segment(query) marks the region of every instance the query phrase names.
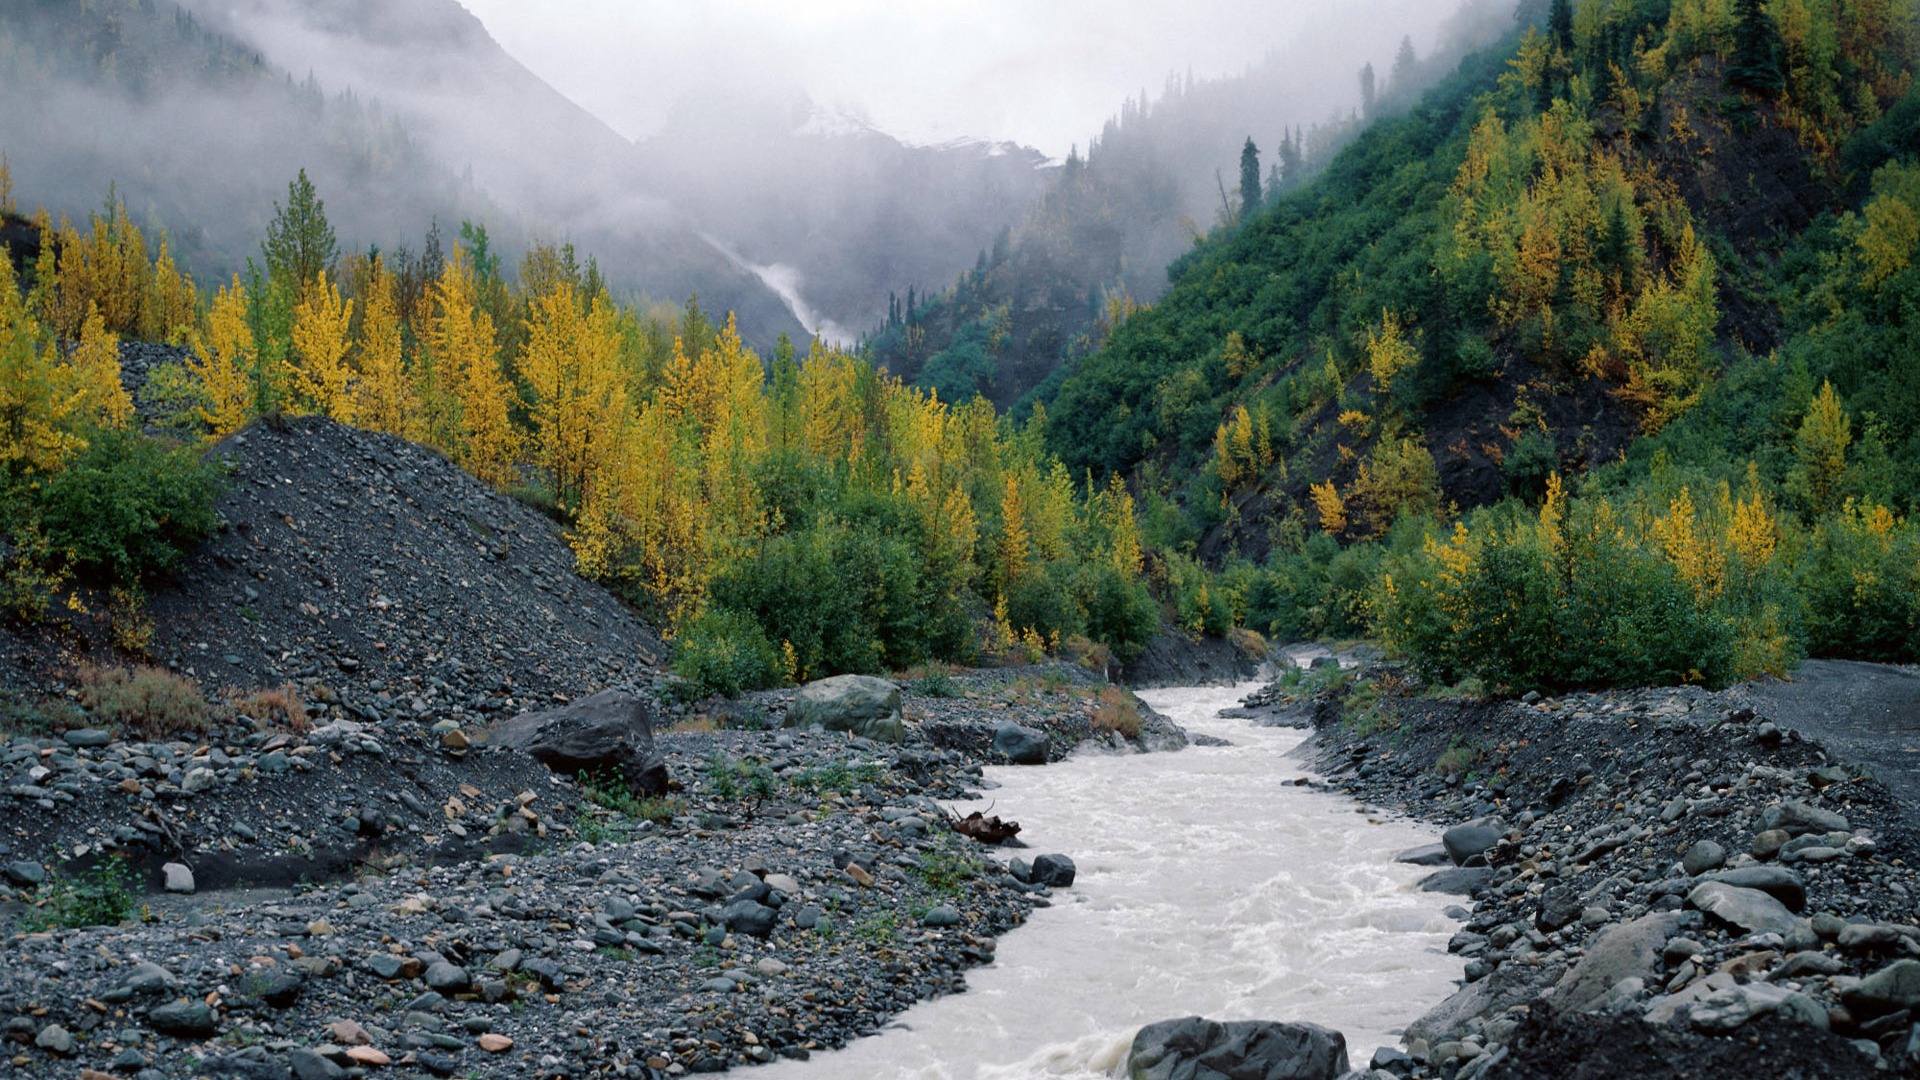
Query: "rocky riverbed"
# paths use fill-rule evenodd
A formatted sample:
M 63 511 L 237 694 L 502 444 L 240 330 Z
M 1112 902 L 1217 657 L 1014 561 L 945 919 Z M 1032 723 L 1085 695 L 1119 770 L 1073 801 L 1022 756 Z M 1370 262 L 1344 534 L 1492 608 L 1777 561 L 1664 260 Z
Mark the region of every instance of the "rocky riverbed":
M 1405 1045 L 1374 1055 L 1372 1076 L 1471 1078 L 1646 1076 L 1850 1077 L 1916 1073 L 1920 1053 L 1920 930 L 1915 837 L 1892 792 L 1871 775 L 1872 761 L 1844 760 L 1768 718 L 1765 693 L 1748 686 L 1723 693 L 1684 688 L 1492 702 L 1425 700 L 1389 668 L 1374 668 L 1360 685 L 1341 678 L 1267 691 L 1255 705 L 1268 710 L 1301 703 L 1315 721 L 1314 759 L 1331 784 L 1374 806 L 1449 825 L 1445 844 L 1404 856 L 1437 866 L 1427 886 L 1471 896 L 1472 915 L 1449 946 L 1467 965 L 1461 990 L 1408 1028 Z
M 1093 727 L 1098 679 L 1070 667 L 945 675 L 908 686 L 902 744 L 780 727 L 793 692 L 752 695 L 656 739 L 678 789 L 650 802 L 550 773 L 521 753 L 485 745 L 483 730 L 394 715 L 374 724 L 337 720 L 301 735 L 234 725 L 197 744 L 105 741 L 92 728 L 7 743 L 6 879 L 0 917 L 12 923 L 0 972 L 6 1070 L 16 1076 L 72 1076 L 77 1068 L 139 1076 L 307 1077 L 399 1073 L 476 1076 L 678 1075 L 807 1054 L 873 1031 L 912 1001 L 961 989 L 964 969 L 992 959 L 996 938 L 1072 878 L 1071 860 L 1017 859 L 1004 868 L 950 828 L 938 801 L 967 794 L 998 741 L 1044 761 L 1090 739 L 1130 745 Z M 135 867 L 133 909 L 117 925 L 67 929 L 45 926 L 97 891 L 97 866 Z M 1180 732 L 1149 716 L 1146 732 L 1161 745 L 1179 745 Z

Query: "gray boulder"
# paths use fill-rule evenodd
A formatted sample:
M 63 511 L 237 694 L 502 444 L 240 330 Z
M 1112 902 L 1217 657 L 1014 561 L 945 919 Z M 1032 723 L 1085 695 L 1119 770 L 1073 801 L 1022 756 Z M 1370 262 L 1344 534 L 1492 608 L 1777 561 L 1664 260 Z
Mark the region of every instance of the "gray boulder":
M 1015 764 L 1024 765 L 1045 765 L 1048 759 L 1049 739 L 1045 733 L 1009 721 L 1001 723 L 995 730 L 992 742 L 993 751 L 1005 756 Z
M 1689 876 L 1698 876 L 1723 864 L 1727 856 L 1725 848 L 1715 841 L 1703 839 L 1690 846 L 1683 856 L 1682 864 L 1685 871 Z
M 1759 824 L 1760 831 L 1780 829 L 1795 837 L 1807 833 L 1844 832 L 1851 830 L 1845 817 L 1833 811 L 1815 807 L 1802 801 L 1788 801 L 1769 808 L 1762 813 Z
M 809 727 L 817 725 L 828 731 L 845 731 L 876 742 L 897 743 L 903 741 L 905 733 L 899 687 L 888 680 L 863 675 L 841 675 L 815 681 L 798 690 L 783 723 L 789 727 Z
M 1444 844 L 1435 843 L 1415 847 L 1404 850 L 1395 856 L 1396 862 L 1420 866 L 1443 866 L 1450 865 L 1452 860 Z
M 1483 819 L 1466 823 L 1446 830 L 1441 839 L 1445 849 L 1456 865 L 1465 865 L 1470 859 L 1484 854 L 1500 841 L 1502 833 L 1492 822 Z
M 1806 891 L 1804 881 L 1797 873 L 1780 867 L 1762 866 L 1748 866 L 1714 873 L 1707 879 L 1744 889 L 1757 889 L 1772 896 L 1793 912 L 1803 911 L 1806 901 Z
M 777 922 L 778 912 L 774 909 L 751 899 L 740 898 L 731 902 L 723 909 L 722 919 L 729 930 L 762 938 L 769 937 Z
M 1258 1021 L 1215 1022 L 1197 1016 L 1149 1024 L 1136 1035 L 1127 1060 L 1129 1080 L 1334 1080 L 1348 1072 L 1348 1059 L 1342 1034 L 1313 1024 Z
M 1869 1015 L 1877 1015 L 1920 1006 L 1920 962 L 1912 959 L 1901 959 L 1862 980 L 1857 984 L 1843 992 L 1843 1001 L 1857 1012 Z
M 1708 881 L 1698 885 L 1688 893 L 1685 903 L 1749 933 L 1774 932 L 1785 934 L 1795 929 L 1796 921 L 1786 906 L 1769 894 L 1756 889 L 1739 887 L 1716 881 Z
M 1649 915 L 1608 928 L 1595 937 L 1583 958 L 1560 979 L 1549 995 L 1556 1011 L 1581 1012 L 1603 1004 L 1609 990 L 1624 979 L 1638 977 L 1651 981 L 1659 973 L 1665 945 L 1679 927 L 1681 920 L 1679 913 L 1669 912 Z
M 1070 887 L 1076 878 L 1076 867 L 1072 859 L 1064 855 L 1056 854 L 1038 856 L 1033 862 L 1030 873 L 1030 879 L 1033 884 L 1049 887 Z
M 570 775 L 588 774 L 605 779 L 620 778 L 635 792 L 652 797 L 667 791 L 668 775 L 665 760 L 655 751 L 647 704 L 629 692 L 608 689 L 556 709 L 522 713 L 495 726 L 490 740 L 494 744 L 524 751 L 553 771 Z

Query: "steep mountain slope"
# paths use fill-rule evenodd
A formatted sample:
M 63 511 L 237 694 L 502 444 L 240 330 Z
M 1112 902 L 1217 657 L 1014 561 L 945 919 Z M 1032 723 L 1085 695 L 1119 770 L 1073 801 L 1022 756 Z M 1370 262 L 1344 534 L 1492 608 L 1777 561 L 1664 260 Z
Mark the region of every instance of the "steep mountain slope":
M 983 239 L 1023 215 L 1055 172 L 1037 151 L 1009 144 L 965 141 L 938 146 L 910 146 L 850 114 L 820 107 L 798 90 L 681 101 L 664 129 L 637 146 L 643 164 L 633 178 L 657 191 L 749 265 L 786 268 L 795 300 L 838 340 L 850 343 L 859 330 L 884 318 L 886 290 L 898 282 L 949 280 L 971 261 Z
M 107 0 L 97 4 L 12 4 L 0 26 L 0 151 L 6 152 L 17 192 L 45 193 L 49 211 L 81 220 L 114 189 L 143 226 L 169 228 L 174 254 L 206 283 L 238 269 L 271 218 L 274 200 L 302 167 L 329 196 L 332 218 L 351 247 L 419 234 L 430 220 L 495 219 L 508 228 L 498 204 L 442 166 L 392 116 L 357 96 L 327 94 L 315 82 L 298 82 L 244 46 L 167 5 Z
M 1679 440 L 1696 408 L 1714 411 L 1719 373 L 1807 328 L 1880 296 L 1800 300 L 1814 289 L 1860 290 L 1844 282 L 1863 223 L 1801 233 L 1820 216 L 1858 206 L 1869 175 L 1901 151 L 1915 49 L 1912 4 L 1825 12 L 1808 23 L 1743 22 L 1713 6 L 1679 0 L 1669 5 L 1581 4 L 1565 32 L 1535 30 L 1471 60 L 1406 117 L 1382 122 L 1336 158 L 1323 177 L 1178 261 L 1167 296 L 1121 324 L 1104 350 L 1082 359 L 1048 402 L 1050 444 L 1075 468 L 1138 470 L 1193 478 L 1181 487 L 1203 533 L 1202 554 L 1262 557 L 1320 530 L 1351 539 L 1383 534 L 1402 510 L 1478 506 L 1511 493 L 1537 497 L 1550 472 L 1581 473 L 1618 458 L 1643 434 L 1669 428 Z M 1849 407 L 1880 412 L 1890 446 L 1909 438 L 1910 410 L 1860 396 Z M 1740 64 L 1739 42 L 1772 29 L 1765 89 Z M 1884 150 L 1843 155 L 1837 148 L 1865 128 Z M 1761 458 L 1773 481 L 1784 482 L 1791 460 Z M 1798 424 L 1813 385 L 1782 406 Z M 1803 363 L 1842 382 L 1831 361 L 1808 354 Z M 1857 370 L 1841 388 L 1888 384 Z M 1811 68 L 1794 65 L 1814 47 L 1831 49 Z M 1858 360 L 1870 368 L 1905 363 L 1893 354 Z M 1833 88 L 1854 85 L 1859 99 L 1846 104 Z M 1546 28 L 1548 4 L 1527 8 Z
M 709 309 L 737 312 L 752 341 L 767 344 L 782 332 L 804 339 L 804 329 L 779 294 L 702 237 L 693 223 L 646 182 L 635 182 L 639 164 L 630 142 L 561 95 L 500 48 L 481 23 L 454 0 L 330 3 L 313 0 L 188 0 L 185 6 L 208 24 L 289 72 L 305 72 L 329 91 L 377 101 L 405 124 L 428 152 L 491 197 L 500 210 L 484 219 L 511 265 L 529 238 L 571 242 L 596 256 L 614 289 L 675 304 L 697 294 Z M 421 220 L 404 232 L 369 238 L 376 242 L 419 232 Z
M 1489 0 L 1463 4 L 1442 23 L 1435 7 L 1381 0 L 1304 27 L 1298 37 L 1240 76 L 1207 80 L 1171 77 L 1157 100 L 1142 90 L 1052 180 L 1045 195 L 1016 229 L 1000 236 L 952 286 L 936 293 L 927 279 L 899 281 L 885 319 L 868 336 L 874 359 L 895 373 L 961 401 L 979 391 L 1003 408 L 1011 407 L 1057 369 L 1064 359 L 1098 346 L 1115 314 L 1157 298 L 1167 285 L 1165 268 L 1211 228 L 1236 222 L 1244 210 L 1240 186 L 1243 147 L 1252 141 L 1259 195 L 1297 188 L 1368 122 L 1404 109 L 1467 51 L 1510 27 L 1510 6 Z M 1420 57 L 1411 38 L 1417 31 L 1430 50 Z M 1376 74 L 1368 56 L 1382 61 Z

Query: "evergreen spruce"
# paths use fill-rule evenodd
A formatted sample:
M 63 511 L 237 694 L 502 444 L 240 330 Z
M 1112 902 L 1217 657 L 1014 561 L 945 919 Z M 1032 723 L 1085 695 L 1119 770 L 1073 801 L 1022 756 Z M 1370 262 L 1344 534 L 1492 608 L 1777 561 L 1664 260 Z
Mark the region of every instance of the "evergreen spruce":
M 1258 149 L 1249 135 L 1244 145 L 1240 160 L 1240 185 L 1239 189 L 1243 217 L 1251 214 L 1263 204 L 1261 168 Z
M 1764 97 L 1778 96 L 1785 89 L 1781 64 L 1783 43 L 1777 26 L 1765 9 L 1764 0 L 1737 0 L 1734 53 L 1727 72 L 1727 82 Z

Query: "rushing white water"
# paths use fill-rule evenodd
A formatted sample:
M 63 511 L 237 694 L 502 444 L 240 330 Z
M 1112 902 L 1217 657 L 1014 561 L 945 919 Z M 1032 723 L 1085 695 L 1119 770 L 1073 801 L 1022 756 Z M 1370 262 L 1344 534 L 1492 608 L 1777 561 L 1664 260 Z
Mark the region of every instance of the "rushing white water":
M 1014 1080 L 1032 1077 L 1103 1078 L 1123 1070 L 1130 1039 L 1144 1023 L 1183 1016 L 1312 1021 L 1344 1032 L 1355 1065 L 1452 990 L 1461 966 L 1444 948 L 1456 925 L 1441 913 L 1448 900 L 1411 888 L 1424 870 L 1391 861 L 1399 850 L 1435 839 L 1432 832 L 1412 823 L 1359 813 L 1351 801 L 1287 783 L 1305 772 L 1286 755 L 1304 735 L 1216 716 L 1255 687 L 1247 686 L 1149 691 L 1139 696 L 1190 730 L 1229 739 L 1233 746 L 1143 755 L 1082 754 L 1046 768 L 993 768 L 995 814 L 1023 822 L 1028 855 L 1063 852 L 1077 862 L 1077 881 L 1000 942 L 996 963 L 967 973 L 968 992 L 916 1005 L 883 1033 L 836 1052 L 753 1070 L 754 1080 Z

